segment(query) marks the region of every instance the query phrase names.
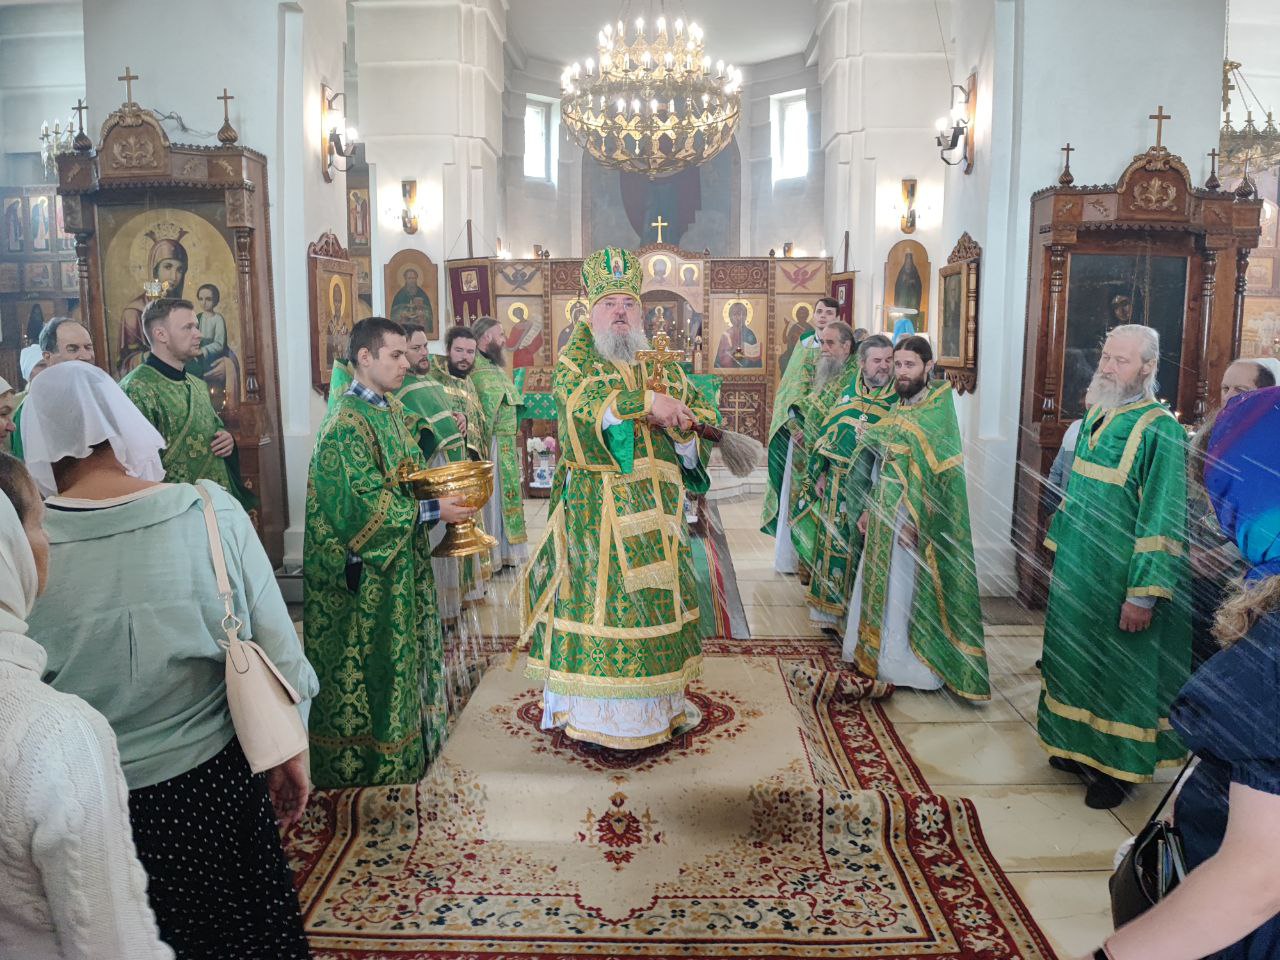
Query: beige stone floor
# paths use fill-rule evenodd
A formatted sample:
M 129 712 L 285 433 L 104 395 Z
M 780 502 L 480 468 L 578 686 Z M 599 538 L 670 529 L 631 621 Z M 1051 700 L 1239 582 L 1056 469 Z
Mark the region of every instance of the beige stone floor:
M 1107 882 L 1116 848 L 1140 827 L 1163 788 L 1157 785 L 1144 787 L 1115 812 L 1089 810 L 1083 803 L 1083 788 L 1075 778 L 1050 768 L 1035 736 L 1034 720 L 1040 680 L 1034 666 L 1042 645 L 1038 619 L 1003 602 L 988 605 L 988 619 L 1017 620 L 1021 623 L 988 623 L 986 641 L 994 691 L 991 703 L 977 706 L 945 693 L 896 692 L 885 708 L 929 783 L 940 793 L 970 797 L 976 805 L 988 844 L 1036 919 L 1065 960 L 1089 952 L 1111 931 Z M 773 540 L 758 533 L 759 499 L 753 498 L 719 503 L 751 632 L 763 636 L 820 636 L 810 623 L 798 580 L 776 574 L 772 568 Z M 513 576 L 509 570 L 497 583 L 496 595 L 478 611 L 484 628 L 505 635 L 518 634 L 518 612 L 506 598 Z M 532 542 L 546 525 L 546 501 L 527 501 L 526 512 Z

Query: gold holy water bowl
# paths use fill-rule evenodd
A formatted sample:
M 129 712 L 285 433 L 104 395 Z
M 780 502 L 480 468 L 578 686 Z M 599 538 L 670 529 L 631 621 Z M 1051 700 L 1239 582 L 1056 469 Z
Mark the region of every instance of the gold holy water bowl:
M 415 471 L 402 467 L 397 479 L 407 487 L 416 499 L 460 498 L 465 505 L 478 510 L 486 504 L 493 494 L 493 462 L 468 460 Z M 482 531 L 476 524 L 476 517 L 456 523 L 448 523 L 445 536 L 432 552 L 433 557 L 463 557 L 491 550 L 496 544 L 496 539 Z

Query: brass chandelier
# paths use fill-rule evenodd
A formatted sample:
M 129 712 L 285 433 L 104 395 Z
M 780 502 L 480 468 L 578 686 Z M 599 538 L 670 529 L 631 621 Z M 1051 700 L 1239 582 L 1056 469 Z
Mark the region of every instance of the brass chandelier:
M 696 24 L 677 19 L 669 30 L 665 16 L 659 16 L 648 35 L 644 18 L 636 19 L 629 39 L 624 21 L 604 26 L 598 36 L 598 56 L 566 67 L 562 75 L 561 117 L 577 143 L 606 167 L 643 174 L 654 180 L 709 161 L 728 145 L 740 118 L 742 73 L 731 64 L 713 63 L 704 50 L 703 30 Z
M 1222 97 L 1223 123 L 1220 132 L 1220 162 L 1223 172 L 1246 175 L 1248 170 L 1258 174 L 1273 166 L 1280 165 L 1280 134 L 1270 110 L 1265 111 L 1266 121 L 1261 128 L 1255 123 L 1253 105 L 1262 111 L 1262 105 L 1241 71 L 1241 63 L 1228 59 L 1224 61 Z M 1238 127 L 1233 124 L 1231 116 L 1231 90 L 1238 90 L 1246 110 L 1246 121 Z

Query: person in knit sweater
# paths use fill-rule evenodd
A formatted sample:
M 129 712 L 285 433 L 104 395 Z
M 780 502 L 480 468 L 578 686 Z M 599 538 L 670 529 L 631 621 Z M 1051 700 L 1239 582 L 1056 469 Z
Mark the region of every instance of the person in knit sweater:
M 161 940 L 147 899 L 145 875 L 135 853 L 129 821 L 127 792 L 114 736 L 104 717 L 78 697 L 57 692 L 40 681 L 46 660 L 44 648 L 26 636 L 26 617 L 47 580 L 49 545 L 41 526 L 43 506 L 27 470 L 15 458 L 0 452 L 0 597 L 0 954 L 32 960 L 170 960 L 174 954 Z

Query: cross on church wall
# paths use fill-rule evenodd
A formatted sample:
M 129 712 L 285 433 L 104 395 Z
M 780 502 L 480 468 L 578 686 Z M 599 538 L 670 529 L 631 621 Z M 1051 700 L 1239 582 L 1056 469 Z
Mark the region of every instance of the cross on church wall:
M 1155 145 L 1157 149 L 1162 148 L 1162 127 L 1165 120 L 1172 119 L 1171 115 L 1164 114 L 1163 105 L 1159 105 L 1156 114 L 1149 115 L 1149 119 L 1157 121 L 1156 143 Z
M 133 74 L 130 67 L 126 65 L 125 73 L 116 78 L 126 84 L 126 103 L 133 103 L 132 84 L 133 81 L 140 79 L 138 75 Z
M 663 229 L 671 225 L 663 219 L 661 213 L 658 218 L 649 225 L 652 227 L 656 227 L 658 232 L 657 243 L 663 243 Z

